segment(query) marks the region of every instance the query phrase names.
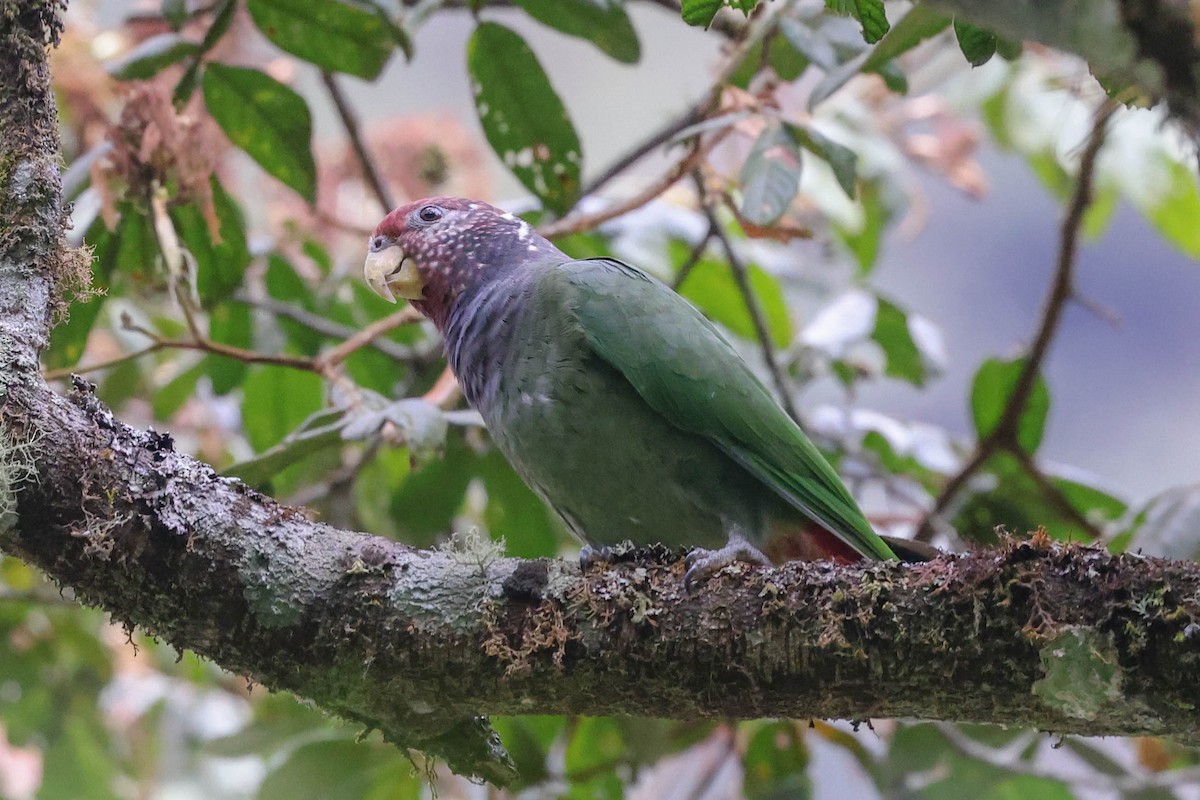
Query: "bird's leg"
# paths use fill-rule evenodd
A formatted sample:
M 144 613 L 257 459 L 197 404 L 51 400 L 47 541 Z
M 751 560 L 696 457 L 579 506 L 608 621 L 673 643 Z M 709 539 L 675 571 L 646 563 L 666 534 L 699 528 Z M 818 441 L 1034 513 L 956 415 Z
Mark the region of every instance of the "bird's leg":
M 586 570 L 598 564 L 607 563 L 613 561 L 613 553 L 610 547 L 606 545 L 595 547 L 589 544 L 585 544 L 580 548 L 579 559 L 580 566 L 582 570 Z
M 698 582 L 706 579 L 721 569 L 739 560 L 769 566 L 773 563 L 765 554 L 747 540 L 737 527 L 729 527 L 728 541 L 725 546 L 717 550 L 709 550 L 701 548 L 693 549 L 685 558 L 685 564 L 688 568 L 683 580 L 688 592 L 693 592 L 697 587 Z

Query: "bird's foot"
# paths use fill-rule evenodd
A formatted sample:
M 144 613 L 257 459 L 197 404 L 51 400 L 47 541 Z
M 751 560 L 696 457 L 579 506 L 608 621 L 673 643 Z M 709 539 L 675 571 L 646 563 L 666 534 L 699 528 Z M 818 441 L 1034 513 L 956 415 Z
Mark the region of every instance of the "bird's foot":
M 586 570 L 599 564 L 608 563 L 614 561 L 614 554 L 612 549 L 606 545 L 595 547 L 589 544 L 585 544 L 581 548 L 579 555 L 579 562 L 581 570 Z
M 771 567 L 774 563 L 757 548 L 738 535 L 731 535 L 726 545 L 718 550 L 710 550 L 699 548 L 692 550 L 685 558 L 686 572 L 684 576 L 685 589 L 691 594 L 698 588 L 698 583 L 710 577 L 721 569 L 739 560 Z

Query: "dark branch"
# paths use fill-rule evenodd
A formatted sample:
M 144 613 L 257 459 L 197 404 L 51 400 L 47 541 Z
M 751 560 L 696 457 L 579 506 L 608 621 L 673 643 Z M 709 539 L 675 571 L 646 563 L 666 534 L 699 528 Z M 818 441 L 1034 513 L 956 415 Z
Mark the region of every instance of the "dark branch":
M 320 75 L 342 122 L 348 138 L 359 162 L 364 179 L 385 213 L 395 207 L 393 200 L 375 165 L 373 160 L 360 135 L 358 121 L 337 83 L 335 76 L 331 72 L 323 70 Z

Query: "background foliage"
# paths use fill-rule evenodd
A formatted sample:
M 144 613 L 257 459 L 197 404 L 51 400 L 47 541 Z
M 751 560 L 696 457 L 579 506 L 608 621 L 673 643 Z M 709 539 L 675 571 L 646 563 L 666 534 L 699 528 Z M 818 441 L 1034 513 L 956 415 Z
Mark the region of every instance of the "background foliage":
M 950 364 L 938 326 L 878 285 L 876 269 L 900 226 L 917 226 L 922 203 L 914 172 L 974 197 L 987 193 L 987 176 L 975 156 L 980 141 L 1017 154 L 1064 209 L 1077 206 L 1081 234 L 1094 241 L 1122 206 L 1137 209 L 1162 239 L 1193 259 L 1200 254 L 1200 198 L 1191 148 L 1159 109 L 1117 109 L 1095 165 L 1085 161 L 1092 115 L 1143 98 L 1142 76 L 1104 73 L 1103 89 L 1077 61 L 932 11 L 877 3 L 688 0 L 647 22 L 641 5 L 610 0 L 518 0 L 511 4 L 353 0 L 168 0 L 129 7 L 75 2 L 55 67 L 76 236 L 93 249 L 97 296 L 79 299 L 43 358 L 52 379 L 83 371 L 122 418 L 170 431 L 181 445 L 226 472 L 333 522 L 428 547 L 452 532 L 485 531 L 519 557 L 570 555 L 577 547 L 504 462 L 442 374 L 439 344 L 429 327 L 375 299 L 358 277 L 366 234 L 385 210 L 401 201 L 439 192 L 505 199 L 577 257 L 613 254 L 654 270 L 719 323 L 811 430 L 861 496 L 879 528 L 957 548 L 1043 527 L 1054 537 L 1195 557 L 1196 489 L 1168 486 L 1144 503 L 1039 454 L 1057 393 L 1039 366 L 1057 329 L 1046 312 L 1019 353 L 994 354 L 977 365 L 965 398 L 974 432 L 956 436 L 939 420 L 886 416 L 861 401 L 878 386 L 926 391 Z M 80 609 L 20 562 L 0 563 L 0 792 L 6 797 L 400 798 L 492 795 L 285 697 L 252 690 L 244 681 Z M 1195 751 L 1160 740 L 1096 741 L 980 726 L 883 722 L 868 726 L 801 721 L 722 723 L 527 717 L 496 720 L 529 796 L 748 797 L 865 796 L 1027 798 L 1185 796 L 1200 772 Z M 621 64 L 639 65 L 646 29 L 672 37 L 691 23 L 722 44 L 717 64 L 677 63 L 677 71 L 708 76 L 710 89 L 647 117 L 623 120 L 645 144 L 609 166 L 589 161 L 555 65 L 539 57 L 537 43 L 551 29 Z M 361 83 L 399 77 L 443 16 L 467 14 L 474 22 L 464 52 L 440 54 L 466 63 L 467 91 L 475 120 L 402 114 L 362 124 Z M 1089 205 L 1076 202 L 1081 161 L 1095 189 Z M 1046 307 L 1096 305 L 1070 290 Z M 1057 274 L 1072 262 L 1068 212 Z M 667 77 L 636 65 L 644 82 Z M 970 243 L 958 250 L 970 270 Z

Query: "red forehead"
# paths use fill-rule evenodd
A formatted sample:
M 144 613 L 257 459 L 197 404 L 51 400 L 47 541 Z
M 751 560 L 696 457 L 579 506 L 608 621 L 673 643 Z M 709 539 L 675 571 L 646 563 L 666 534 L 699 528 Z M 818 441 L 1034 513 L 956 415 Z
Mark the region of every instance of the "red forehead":
M 458 197 L 437 196 L 414 201 L 396 208 L 386 215 L 374 230 L 374 235 L 398 236 L 407 228 L 409 218 L 413 212 L 427 205 L 435 205 L 450 211 L 459 211 L 480 210 L 493 212 L 499 214 L 504 213 L 491 205 L 481 201 Z

